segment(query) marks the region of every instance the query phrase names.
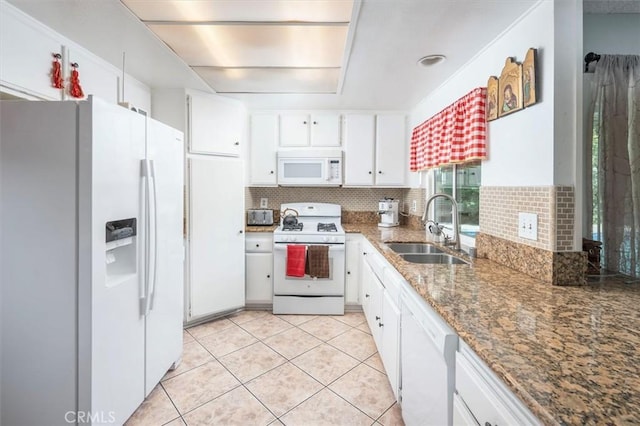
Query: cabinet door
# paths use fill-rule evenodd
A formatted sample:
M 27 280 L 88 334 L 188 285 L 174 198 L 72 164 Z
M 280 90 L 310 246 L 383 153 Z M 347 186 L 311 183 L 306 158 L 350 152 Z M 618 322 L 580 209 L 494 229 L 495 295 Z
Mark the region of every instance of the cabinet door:
M 62 53 L 61 41 L 30 18 L 13 11 L 12 7 L 4 2 L 0 8 L 2 12 L 0 30 L 0 52 L 2 52 L 2 60 L 0 66 L 0 84 L 14 90 L 48 100 L 62 100 L 63 90 L 52 87 L 49 73 L 52 67 L 53 53 Z
M 250 145 L 251 149 L 250 156 L 250 181 L 252 185 L 276 185 L 277 176 L 276 171 L 277 160 L 276 155 L 278 136 L 278 118 L 277 114 L 260 114 L 251 116 Z
M 376 305 L 376 293 L 377 291 L 375 283 L 377 279 L 374 274 L 369 264 L 365 260 L 362 264 L 361 275 L 362 273 L 362 305 L 366 320 L 372 333 L 377 330 L 377 323 L 375 319 L 378 309 Z
M 242 163 L 239 159 L 220 157 L 190 158 L 189 201 L 190 205 L 189 248 L 189 259 L 190 281 L 189 285 L 191 309 L 189 319 L 227 311 L 244 306 L 245 296 L 245 288 L 244 197 Z
M 453 397 L 453 426 L 478 426 L 478 423 L 458 393 L 455 393 Z
M 312 114 L 310 120 L 310 142 L 311 146 L 324 147 L 338 147 L 341 145 L 340 140 L 340 114 Z
M 392 299 L 392 295 L 385 290 L 382 297 L 382 312 L 380 324 L 382 324 L 381 352 L 380 353 L 383 364 L 396 399 L 398 399 L 399 383 L 399 350 L 400 328 L 400 310 L 396 304 Z
M 374 115 L 368 114 L 350 114 L 345 117 L 344 139 L 345 152 L 344 186 L 372 186 L 374 183 L 374 153 L 375 131 L 375 119 Z
M 273 288 L 272 284 L 273 280 L 273 253 L 246 253 L 246 303 L 273 303 Z
M 245 124 L 245 112 L 241 102 L 212 95 L 189 94 L 188 102 L 189 148 L 192 153 L 239 156 L 241 152 L 241 141 Z
M 360 249 L 360 236 L 347 235 L 346 240 L 346 278 L 345 303 L 354 305 L 360 303 L 360 269 L 359 267 L 361 254 Z
M 309 118 L 308 114 L 282 114 L 280 117 L 280 146 L 286 147 L 305 146 L 309 146 Z
M 406 183 L 406 173 L 408 162 L 406 132 L 406 120 L 404 115 L 395 114 L 393 115 L 378 115 L 376 121 L 376 186 L 404 186 Z
M 80 77 L 80 84 L 83 90 L 85 97 L 89 95 L 94 95 L 116 105 L 118 101 L 118 76 L 114 69 L 110 67 L 94 56 L 79 49 L 69 49 L 68 54 L 70 63 L 78 63 L 79 66 L 78 70 Z M 67 94 L 67 99 L 75 99 L 70 97 L 68 89 L 65 89 Z

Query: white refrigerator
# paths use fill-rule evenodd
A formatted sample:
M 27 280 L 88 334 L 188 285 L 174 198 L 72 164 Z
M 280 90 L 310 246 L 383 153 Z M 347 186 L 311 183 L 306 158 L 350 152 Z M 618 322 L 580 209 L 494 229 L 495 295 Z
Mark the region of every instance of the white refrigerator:
M 52 102 L 0 101 L 0 214 L 1 340 L 0 425 L 123 424 L 169 369 L 180 361 L 182 348 L 183 286 L 183 180 L 184 154 L 182 133 L 158 122 L 118 106 L 91 97 L 85 101 Z

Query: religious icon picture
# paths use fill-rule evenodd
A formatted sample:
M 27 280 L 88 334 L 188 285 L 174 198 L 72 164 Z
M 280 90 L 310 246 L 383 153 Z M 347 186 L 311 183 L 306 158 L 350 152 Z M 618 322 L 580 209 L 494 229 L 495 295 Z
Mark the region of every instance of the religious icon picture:
M 499 78 L 498 91 L 498 116 L 501 117 L 522 109 L 523 108 L 522 89 L 522 67 L 519 63 L 514 62 L 512 58 L 506 58 L 505 65 Z
M 536 57 L 537 51 L 533 47 L 528 50 L 522 65 L 523 91 L 523 103 L 524 107 L 531 106 L 537 102 L 536 87 Z
M 487 84 L 486 119 L 488 121 L 494 120 L 498 118 L 498 78 L 492 75 L 488 80 Z

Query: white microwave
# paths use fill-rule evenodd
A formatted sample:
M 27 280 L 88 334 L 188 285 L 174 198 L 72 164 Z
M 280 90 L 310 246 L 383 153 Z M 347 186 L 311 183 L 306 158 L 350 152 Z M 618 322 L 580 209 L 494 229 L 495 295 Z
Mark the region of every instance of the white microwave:
M 342 151 L 338 150 L 291 150 L 287 151 L 279 151 L 277 155 L 278 157 L 278 185 L 287 186 L 337 186 L 342 185 Z

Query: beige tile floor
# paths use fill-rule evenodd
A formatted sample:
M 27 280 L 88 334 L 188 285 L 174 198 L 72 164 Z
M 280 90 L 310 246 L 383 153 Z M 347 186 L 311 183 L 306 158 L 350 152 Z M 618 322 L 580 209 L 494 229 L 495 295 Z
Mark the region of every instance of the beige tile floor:
M 403 425 L 399 407 L 395 400 L 374 343 L 362 313 L 348 313 L 343 316 L 274 315 L 265 311 L 246 311 L 185 330 L 183 360 L 176 370 L 168 372 L 160 383 L 127 422 L 126 426 L 143 425 L 243 425 L 300 425 L 304 426 L 327 425 Z

